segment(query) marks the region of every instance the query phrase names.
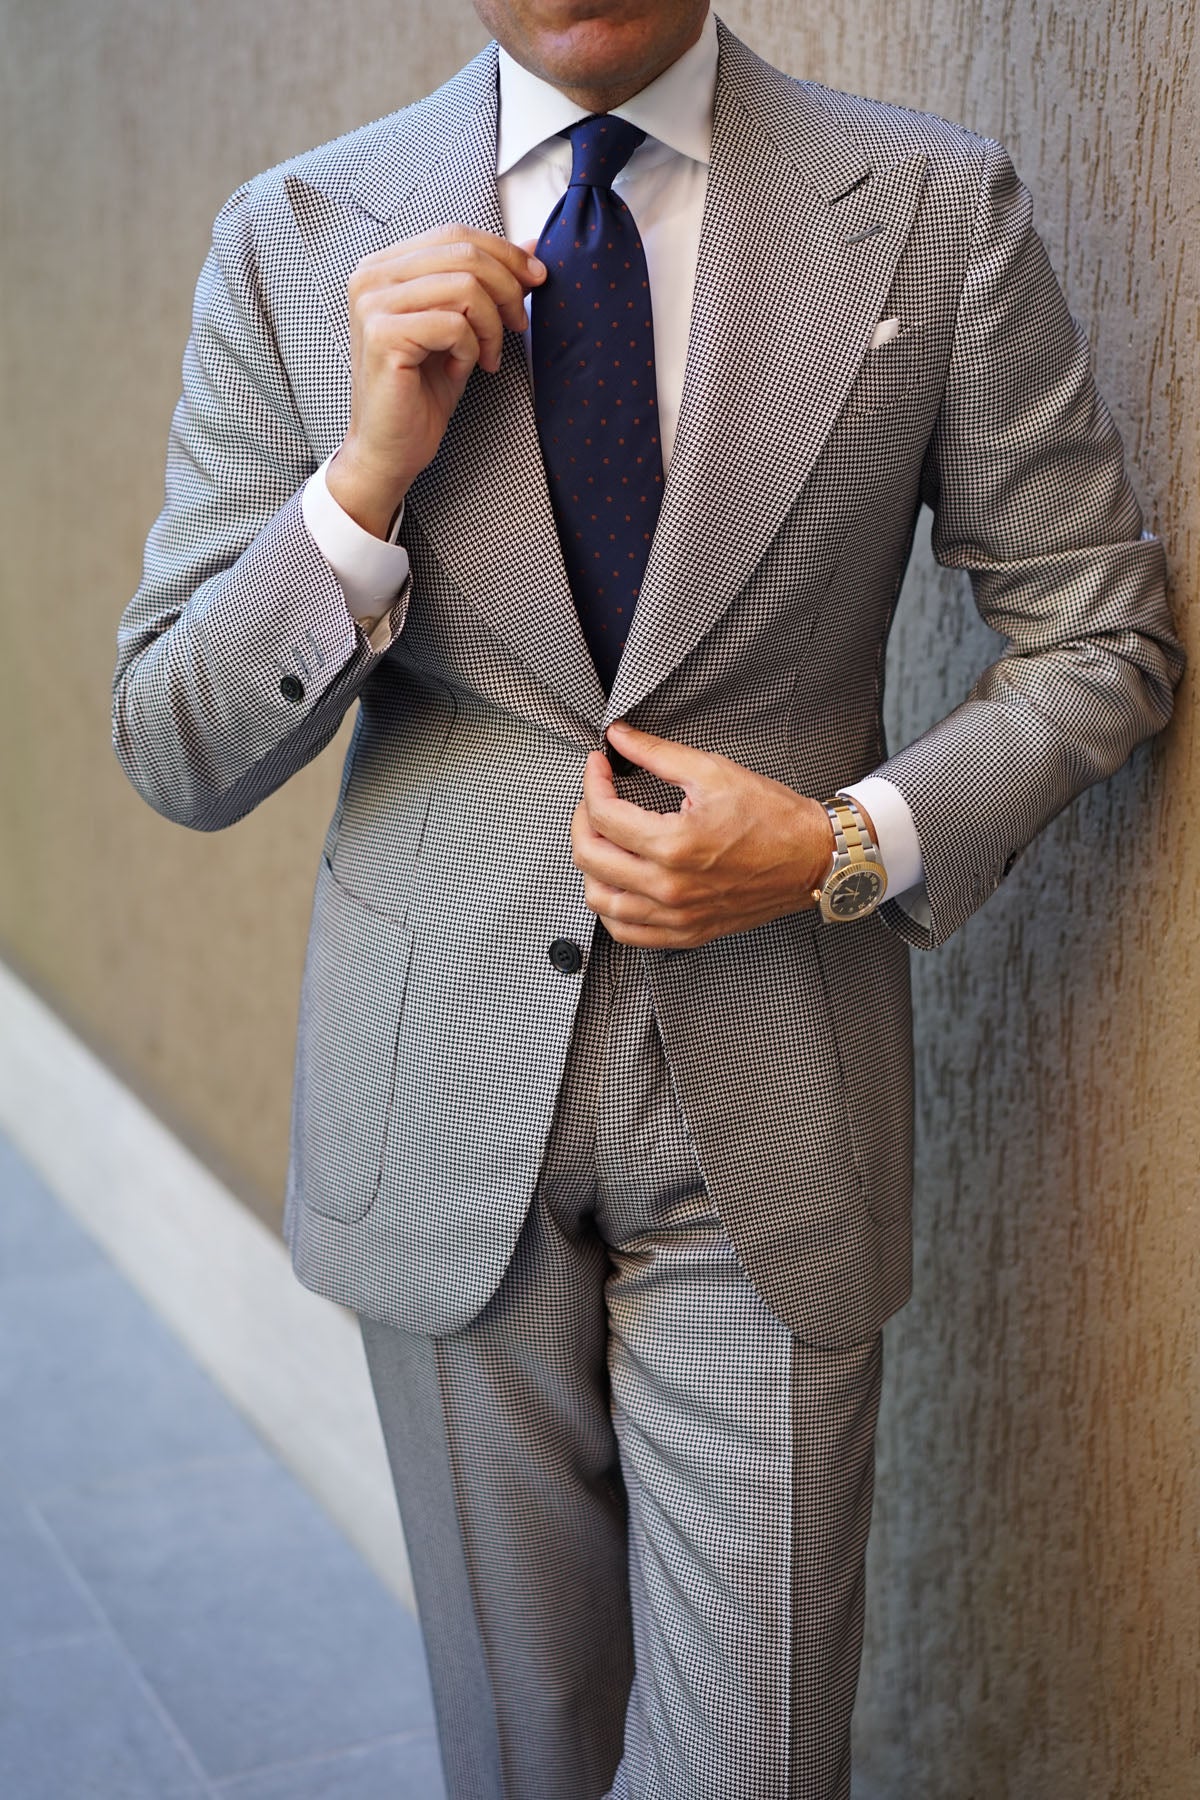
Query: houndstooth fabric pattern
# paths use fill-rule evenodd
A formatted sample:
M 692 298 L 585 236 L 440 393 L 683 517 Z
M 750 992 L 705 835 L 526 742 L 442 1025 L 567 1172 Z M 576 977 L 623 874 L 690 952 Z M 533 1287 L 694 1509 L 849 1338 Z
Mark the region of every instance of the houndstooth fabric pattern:
M 363 1312 L 419 1332 L 457 1329 L 494 1293 L 521 1229 L 544 1151 L 593 931 L 567 836 L 587 754 L 619 715 L 820 796 L 880 765 L 909 801 L 921 839 L 933 928 L 925 937 L 900 910 L 836 931 L 800 915 L 694 951 L 643 956 L 675 1084 L 713 1198 L 760 1293 L 808 1343 L 863 1343 L 909 1292 L 910 1035 L 905 941 L 940 942 L 974 911 L 1049 817 L 1165 721 L 1181 663 L 1162 597 L 1162 562 L 1124 477 L 1119 442 L 1005 152 L 944 122 L 789 80 L 722 30 L 711 160 L 679 431 L 636 615 L 608 701 L 583 641 L 557 544 L 523 355 L 510 339 L 499 376 L 472 378 L 435 459 L 410 491 L 403 529 L 413 571 L 378 652 L 348 619 L 337 583 L 303 530 L 296 490 L 341 440 L 350 408 L 346 279 L 361 255 L 450 219 L 497 231 L 495 46 L 427 101 L 259 177 L 227 203 L 202 277 L 169 454 L 166 504 L 120 633 L 113 740 L 132 781 L 160 812 L 201 830 L 232 824 L 320 750 L 356 699 L 360 713 L 317 889 L 301 1021 L 287 1228 L 300 1278 Z M 970 572 L 979 609 L 1008 645 L 956 712 L 888 759 L 880 725 L 883 647 L 922 500 L 934 508 L 937 554 Z M 641 804 L 668 809 L 678 796 L 636 773 L 621 784 Z M 582 972 L 562 973 L 547 953 L 576 945 Z M 902 321 L 893 342 L 869 348 L 882 317 Z
M 861 1651 L 864 1571 L 881 1366 L 879 1341 L 832 1352 L 799 1345 L 750 1284 L 708 1196 L 674 1097 L 639 960 L 601 933 L 576 1025 L 545 1164 L 514 1258 L 491 1302 L 463 1331 L 429 1340 L 366 1321 L 364 1336 L 405 1524 L 428 1650 L 450 1800 L 845 1800 L 850 1791 L 849 1728 Z

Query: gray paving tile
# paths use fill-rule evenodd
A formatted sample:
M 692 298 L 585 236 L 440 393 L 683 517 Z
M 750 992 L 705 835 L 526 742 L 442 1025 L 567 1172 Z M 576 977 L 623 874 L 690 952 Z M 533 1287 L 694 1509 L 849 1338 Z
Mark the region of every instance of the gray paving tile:
M 100 1264 L 104 1256 L 94 1241 L 73 1221 L 42 1180 L 6 1137 L 0 1135 L 0 1282 L 14 1275 L 41 1274 Z
M 301 1761 L 432 1725 L 432 1709 L 418 1627 L 296 1482 L 265 1454 L 191 1470 L 163 1470 L 124 1482 L 56 1495 L 42 1507 L 49 1524 L 212 1778 L 224 1778 L 288 1761 Z
M 303 1764 L 286 1764 L 219 1785 L 216 1791 L 223 1800 L 445 1800 L 445 1788 L 435 1739 L 428 1734 L 408 1739 L 395 1739 Z
M 54 1548 L 21 1506 L 0 1500 L 0 1653 L 33 1647 L 66 1636 L 95 1630 L 98 1620 Z
M 211 1792 L 110 1639 L 102 1637 L 0 1658 L 0 1793 L 15 1800 L 198 1800 Z
M 52 1274 L 15 1276 L 3 1282 L 0 1292 L 0 1439 L 4 1447 L 0 1488 L 32 1494 L 184 1459 L 237 1455 L 257 1446 L 258 1439 L 135 1292 L 113 1269 L 104 1264 Z

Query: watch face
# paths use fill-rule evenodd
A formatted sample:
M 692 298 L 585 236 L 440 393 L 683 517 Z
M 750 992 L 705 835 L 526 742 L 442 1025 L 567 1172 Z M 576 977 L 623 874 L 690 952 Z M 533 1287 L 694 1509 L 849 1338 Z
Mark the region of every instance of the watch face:
M 849 868 L 829 895 L 828 902 L 829 912 L 839 920 L 852 919 L 872 910 L 882 896 L 884 883 L 880 875 L 872 866 Z

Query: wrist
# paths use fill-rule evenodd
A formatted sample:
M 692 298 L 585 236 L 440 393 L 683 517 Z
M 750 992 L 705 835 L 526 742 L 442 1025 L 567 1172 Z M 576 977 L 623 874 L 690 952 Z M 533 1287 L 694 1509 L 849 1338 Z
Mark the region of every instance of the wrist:
M 814 905 L 832 868 L 836 852 L 835 836 L 827 809 L 821 801 L 805 796 L 802 803 L 802 840 L 798 863 L 803 875 L 801 891 L 803 906 Z
M 391 474 L 374 469 L 364 464 L 348 443 L 344 443 L 326 467 L 325 478 L 330 495 L 348 516 L 365 531 L 382 540 L 388 540 L 394 522 L 405 501 L 408 484 Z
M 873 819 L 861 800 L 855 797 L 853 803 L 873 844 L 877 847 L 879 840 Z

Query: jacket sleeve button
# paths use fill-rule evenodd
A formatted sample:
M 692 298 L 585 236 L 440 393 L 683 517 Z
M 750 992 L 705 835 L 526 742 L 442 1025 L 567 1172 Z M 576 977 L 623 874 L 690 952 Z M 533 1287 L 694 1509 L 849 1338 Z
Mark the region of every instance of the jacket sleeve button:
M 287 674 L 282 677 L 279 684 L 279 692 L 286 701 L 293 703 L 297 703 L 303 700 L 305 691 L 302 683 L 295 675 Z
M 551 964 L 556 971 L 567 975 L 573 975 L 579 972 L 583 964 L 583 955 L 578 945 L 567 939 L 561 938 L 554 941 L 549 947 L 548 956 Z

